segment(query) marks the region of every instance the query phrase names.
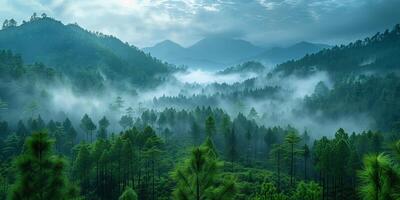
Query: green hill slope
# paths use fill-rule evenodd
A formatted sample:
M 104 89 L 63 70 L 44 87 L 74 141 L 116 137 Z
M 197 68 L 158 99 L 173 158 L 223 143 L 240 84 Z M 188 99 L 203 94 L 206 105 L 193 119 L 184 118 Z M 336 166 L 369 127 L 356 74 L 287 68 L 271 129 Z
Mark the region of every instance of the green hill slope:
M 60 22 L 47 17 L 35 19 L 18 26 L 6 28 L 0 31 L 0 49 L 5 49 L 10 50 L 21 55 L 24 60 L 28 63 L 41 62 L 48 66 L 74 77 L 85 71 L 89 71 L 95 73 L 99 77 L 113 81 L 117 81 L 124 80 L 137 85 L 152 84 L 160 79 L 159 75 L 167 73 L 174 68 L 148 55 L 134 47 L 127 44 L 112 36 L 108 36 L 98 33 L 92 33 L 83 29 L 77 25 L 65 25 Z

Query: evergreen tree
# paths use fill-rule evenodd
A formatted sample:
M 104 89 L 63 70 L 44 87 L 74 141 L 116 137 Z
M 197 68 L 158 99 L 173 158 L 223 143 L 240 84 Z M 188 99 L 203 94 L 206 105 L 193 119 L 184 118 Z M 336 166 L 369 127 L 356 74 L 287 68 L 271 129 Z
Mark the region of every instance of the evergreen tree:
M 110 124 L 107 118 L 104 116 L 101 120 L 100 119 L 98 123 L 99 125 L 99 129 L 98 138 L 105 139 L 107 138 L 107 128 Z
M 259 117 L 257 112 L 253 106 L 249 112 L 248 117 L 248 118 L 253 120 L 257 120 L 258 118 Z
M 391 159 L 387 155 L 383 154 L 377 155 L 367 155 L 364 159 L 364 167 L 359 173 L 361 184 L 360 188 L 361 192 L 360 194 L 363 200 L 394 200 L 399 198 L 400 192 L 400 175 L 393 166 Z
M 251 147 L 251 143 L 252 135 L 250 131 L 251 130 L 247 130 L 245 136 L 247 144 L 246 153 L 246 160 L 247 164 L 250 164 L 250 160 L 249 156 L 250 158 Z
M 8 28 L 9 24 L 9 20 L 7 18 L 3 23 L 2 27 L 3 31 L 4 29 Z
M 298 184 L 295 191 L 294 192 L 292 199 L 301 200 L 317 200 L 321 199 L 322 195 L 322 188 L 317 184 L 313 182 L 307 183 L 303 182 L 298 183 Z
M 124 107 L 123 103 L 124 105 L 124 100 L 121 98 L 123 97 L 117 96 L 114 102 L 115 103 L 111 105 L 113 110 L 118 111 L 118 112 L 122 110 L 121 109 Z
M 77 133 L 71 122 L 68 118 L 66 118 L 63 123 L 62 125 L 66 135 L 66 137 L 68 141 L 66 142 L 69 149 L 73 149 L 72 148 L 75 144 L 77 136 Z
M 227 157 L 228 159 L 231 163 L 231 170 L 233 173 L 233 169 L 234 163 L 236 160 L 238 156 L 237 147 L 237 137 L 234 128 L 232 128 L 227 138 L 228 143 L 227 144 Z
M 277 174 L 276 181 L 278 183 L 276 183 L 278 191 L 281 191 L 281 173 L 282 161 L 284 152 L 284 148 L 282 144 L 274 144 L 272 148 L 270 153 L 274 156 L 272 156 L 276 169 L 276 176 Z
M 119 200 L 137 200 L 138 198 L 138 197 L 135 191 L 130 187 L 126 187 L 126 188 L 123 193 L 119 198 Z
M 85 195 L 89 193 L 90 183 L 90 174 L 92 167 L 92 160 L 89 149 L 89 145 L 85 144 L 80 144 L 78 154 L 73 166 L 72 173 L 75 179 L 79 180 L 81 185 L 82 191 Z
M 124 130 L 129 127 L 133 126 L 133 121 L 132 117 L 125 115 L 123 116 L 122 116 L 119 122 L 119 123 Z
M 269 154 L 272 148 L 272 145 L 277 142 L 277 137 L 273 130 L 272 129 L 268 129 L 264 136 L 264 142 L 266 145 L 266 155 L 270 155 Z
M 256 199 L 259 200 L 272 200 L 276 199 L 276 195 L 278 194 L 278 191 L 277 191 L 275 186 L 271 183 L 267 182 L 262 184 L 260 193 L 258 194 Z
M 59 157 L 53 156 L 51 151 L 52 145 L 46 133 L 41 132 L 35 133 L 26 141 L 26 151 L 16 159 L 17 178 L 8 198 L 12 200 L 31 199 L 45 200 L 50 199 L 58 199 L 63 200 L 76 198 L 77 193 L 70 193 L 70 189 L 71 187 L 65 175 L 65 169 L 66 165 L 64 160 Z
M 197 146 L 200 144 L 200 135 L 201 131 L 199 125 L 194 121 L 193 121 L 191 126 L 191 130 L 190 133 L 192 137 L 193 141 L 193 143 L 196 147 Z
M 178 200 L 186 200 L 190 199 L 197 200 L 229 200 L 234 199 L 236 189 L 235 188 L 235 184 L 231 181 L 222 179 L 219 174 L 219 169 L 220 167 L 216 159 L 209 156 L 209 149 L 205 146 L 194 148 L 190 158 L 182 165 L 177 167 L 177 168 L 173 174 L 173 176 L 177 183 L 177 185 L 174 191 L 174 197 Z
M 131 115 L 135 112 L 134 111 L 132 107 L 128 107 L 126 110 L 126 115 L 131 116 L 133 116 Z
M 215 134 L 216 130 L 216 127 L 214 118 L 212 116 L 208 116 L 205 122 L 205 126 L 206 134 L 207 136 L 213 138 Z
M 22 120 L 19 120 L 17 125 L 17 129 L 16 133 L 19 138 L 23 141 L 25 141 L 26 136 L 28 135 L 28 131 Z
M 0 148 L 3 159 L 6 160 L 10 159 L 20 153 L 22 149 L 22 144 L 21 146 L 20 138 L 14 133 L 8 135 L 4 142 L 4 145 Z
M 307 174 L 308 168 L 307 163 L 308 165 L 308 160 L 310 157 L 310 152 L 309 148 L 307 144 L 306 143 L 303 147 L 303 151 L 302 154 L 303 152 L 304 164 L 304 180 L 307 180 L 308 179 Z
M 90 118 L 86 113 L 81 120 L 81 124 L 80 125 L 82 129 L 86 132 L 86 137 L 87 135 L 86 139 L 88 142 L 88 137 L 90 134 L 90 141 L 92 141 L 92 139 L 93 131 L 96 130 L 96 126 L 93 122 L 91 118 Z
M 296 146 L 300 141 L 300 137 L 294 132 L 289 132 L 287 136 L 285 137 L 285 141 L 289 149 L 290 157 L 290 185 L 293 185 L 293 179 L 294 173 L 295 167 L 294 169 L 295 160 Z

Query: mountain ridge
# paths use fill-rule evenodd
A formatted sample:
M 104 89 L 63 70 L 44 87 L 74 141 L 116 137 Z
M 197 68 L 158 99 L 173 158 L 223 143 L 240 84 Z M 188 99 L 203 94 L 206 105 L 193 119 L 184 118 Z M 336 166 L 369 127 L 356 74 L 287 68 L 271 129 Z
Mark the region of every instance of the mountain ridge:
M 173 66 L 166 64 L 159 60 L 150 56 L 133 46 L 123 42 L 116 37 L 87 31 L 76 24 L 71 24 L 65 25 L 61 22 L 51 18 L 46 17 L 29 21 L 18 26 L 6 28 L 0 31 L 0 49 L 7 49 L 19 54 L 28 63 L 40 62 L 67 74 L 74 75 L 79 74 L 83 71 L 90 71 L 94 74 L 99 73 L 105 75 L 107 79 L 114 81 L 124 80 L 136 85 L 143 85 L 144 82 L 149 83 L 156 81 L 158 74 L 165 74 L 172 70 Z M 97 75 L 96 79 L 103 79 Z
M 217 70 L 222 70 L 228 67 L 250 61 L 256 61 L 275 65 L 288 60 L 300 58 L 308 53 L 313 53 L 323 49 L 324 48 L 329 48 L 329 45 L 307 42 L 303 41 L 292 45 L 288 47 L 275 47 L 268 49 L 255 45 L 245 40 L 220 37 L 215 36 L 213 37 L 208 37 L 200 40 L 188 47 L 183 47 L 177 43 L 170 40 L 165 40 L 150 47 L 143 48 L 142 50 L 162 60 L 179 65 L 186 65 L 190 67 Z
M 282 72 L 287 75 L 293 74 L 302 75 L 309 75 L 316 71 L 327 71 L 335 77 L 338 78 L 350 73 L 377 73 L 396 72 L 400 71 L 400 45 L 400 25 L 396 24 L 391 30 L 387 29 L 382 33 L 379 32 L 372 36 L 357 40 L 346 45 L 335 46 L 331 48 L 322 50 L 315 53 L 309 54 L 297 60 L 292 60 L 279 64 L 275 69 L 276 72 Z

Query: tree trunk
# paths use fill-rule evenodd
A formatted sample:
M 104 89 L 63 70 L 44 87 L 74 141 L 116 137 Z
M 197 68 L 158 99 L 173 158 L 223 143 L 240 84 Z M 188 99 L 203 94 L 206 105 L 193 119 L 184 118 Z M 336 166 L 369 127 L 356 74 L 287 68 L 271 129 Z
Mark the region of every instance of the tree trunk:
M 304 178 L 307 182 L 307 159 L 305 156 L 305 158 L 304 161 L 305 159 L 304 164 Z
M 155 198 L 155 171 L 154 160 L 152 160 L 152 172 L 153 170 L 152 179 L 152 199 L 154 200 Z
M 198 174 L 196 174 L 196 200 L 200 200 L 200 190 L 199 181 Z
M 291 159 L 290 174 L 290 186 L 294 185 L 293 184 L 293 172 L 294 168 L 293 164 L 294 166 L 293 160 L 294 162 L 294 144 L 292 144 L 291 147 Z
M 280 154 L 280 150 L 278 150 L 278 157 L 277 161 L 278 160 L 277 164 L 277 168 L 278 182 L 277 186 L 278 184 L 278 190 L 280 193 L 280 182 L 281 184 L 280 177 L 280 159 L 281 155 Z

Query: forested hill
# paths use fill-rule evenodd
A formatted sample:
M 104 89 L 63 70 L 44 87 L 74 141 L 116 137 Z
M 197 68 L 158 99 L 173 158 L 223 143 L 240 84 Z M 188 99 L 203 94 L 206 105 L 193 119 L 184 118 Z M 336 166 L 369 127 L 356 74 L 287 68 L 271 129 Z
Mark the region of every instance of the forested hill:
M 233 66 L 225 69 L 217 73 L 220 74 L 224 74 L 241 73 L 250 73 L 248 72 L 256 73 L 260 73 L 266 70 L 265 66 L 259 62 L 255 61 L 249 61 L 239 65 Z
M 87 31 L 75 24 L 65 25 L 60 22 L 46 16 L 39 17 L 32 16 L 30 22 L 24 22 L 18 26 L 15 22 L 11 23 L 4 23 L 3 30 L 0 31 L 0 49 L 9 50 L 21 55 L 25 62 L 29 63 L 40 62 L 61 72 L 78 77 L 87 77 L 93 79 L 107 79 L 112 81 L 119 80 L 125 80 L 131 83 L 143 85 L 147 83 L 154 83 L 160 79 L 158 75 L 166 73 L 174 68 L 146 54 L 135 47 L 121 41 L 115 37 Z
M 303 75 L 307 75 L 320 70 L 327 71 L 334 77 L 339 77 L 342 75 L 351 73 L 355 74 L 367 72 L 371 73 L 378 72 L 377 73 L 398 71 L 400 68 L 400 25 L 398 24 L 391 30 L 387 30 L 382 33 L 378 33 L 371 37 L 368 37 L 363 40 L 358 40 L 347 45 L 336 46 L 330 49 L 325 49 L 314 54 L 307 55 L 298 60 L 291 60 L 277 66 L 275 70 L 277 72 L 282 72 L 286 75 L 292 74 Z

